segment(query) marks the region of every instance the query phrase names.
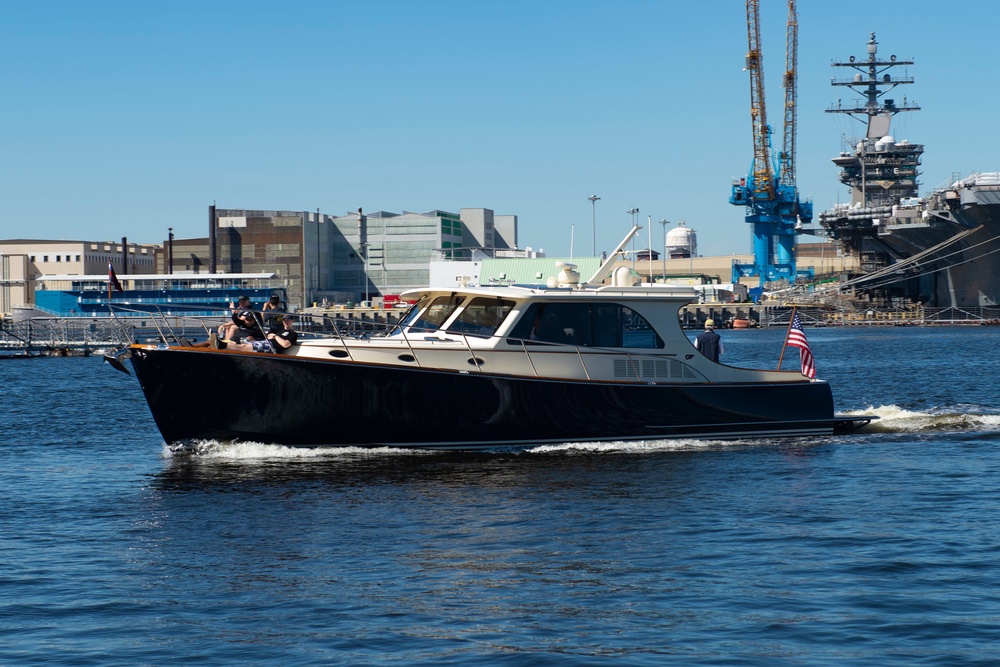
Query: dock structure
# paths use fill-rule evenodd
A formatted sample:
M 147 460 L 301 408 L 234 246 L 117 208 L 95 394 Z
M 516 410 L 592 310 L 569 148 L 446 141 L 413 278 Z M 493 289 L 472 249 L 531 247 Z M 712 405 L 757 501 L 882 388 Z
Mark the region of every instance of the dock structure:
M 681 311 L 682 325 L 686 328 L 702 328 L 706 319 L 713 319 L 718 327 L 725 328 L 733 327 L 733 320 L 749 320 L 749 328 L 779 326 L 788 326 L 793 307 L 805 326 L 911 326 L 1000 324 L 1000 306 L 987 306 L 967 308 L 914 306 L 910 308 L 877 308 L 859 309 L 836 308 L 811 304 L 795 305 L 786 303 L 770 305 L 722 304 L 700 304 L 683 307 Z
M 151 341 L 170 340 L 200 334 L 201 339 L 207 337 L 207 330 L 196 321 L 155 322 L 152 318 L 75 317 L 71 318 L 49 317 L 38 317 L 16 321 L 5 319 L 0 325 L 0 356 L 85 356 L 118 347 L 123 347 L 135 341 Z
M 88 356 L 123 347 L 133 342 L 163 343 L 194 342 L 204 339 L 225 319 L 218 316 L 155 319 L 151 318 L 68 318 L 42 317 L 15 321 L 8 319 L 0 320 L 0 357 L 47 356 Z M 1000 307 L 944 308 L 875 309 L 848 311 L 810 305 L 802 305 L 795 308 L 805 326 L 921 326 L 944 325 L 1000 325 Z M 399 322 L 404 312 L 374 308 L 330 309 L 313 308 L 297 313 L 297 329 L 303 333 L 354 335 L 374 334 L 386 331 Z M 693 304 L 682 308 L 679 314 L 682 326 L 687 329 L 701 329 L 708 318 L 714 320 L 717 328 L 764 328 L 788 325 L 793 306 L 744 304 Z
M 206 340 L 210 332 L 228 319 L 222 315 L 215 316 L 157 317 L 39 317 L 20 320 L 4 319 L 0 324 L 0 357 L 25 356 L 87 356 L 123 347 L 133 342 L 160 343 L 194 342 Z M 304 333 L 338 333 L 344 335 L 356 335 L 382 332 L 398 322 L 402 311 L 389 311 L 372 308 L 358 308 L 347 310 L 319 310 L 296 313 L 298 320 L 295 328 Z

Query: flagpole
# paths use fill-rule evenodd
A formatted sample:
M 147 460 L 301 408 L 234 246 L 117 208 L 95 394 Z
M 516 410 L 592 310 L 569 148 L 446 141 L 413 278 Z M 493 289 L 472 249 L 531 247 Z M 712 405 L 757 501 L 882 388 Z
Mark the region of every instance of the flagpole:
M 787 342 L 794 318 L 796 312 L 797 306 L 793 306 L 793 308 L 790 314 L 788 327 L 781 352 L 779 358 L 777 368 L 780 372 L 781 365 L 783 358 L 784 352 L 787 346 Z

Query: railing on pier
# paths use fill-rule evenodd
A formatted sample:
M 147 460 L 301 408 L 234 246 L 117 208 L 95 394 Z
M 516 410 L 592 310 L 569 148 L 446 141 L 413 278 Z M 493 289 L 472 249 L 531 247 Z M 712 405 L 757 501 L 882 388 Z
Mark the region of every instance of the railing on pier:
M 800 306 L 795 309 L 805 326 L 869 326 L 878 325 L 901 326 L 930 325 L 1000 324 L 1000 306 L 952 307 L 930 307 L 917 305 L 907 308 L 898 308 L 838 309 Z M 791 316 L 792 306 L 772 306 L 761 309 L 760 326 L 787 326 Z
M 231 312 L 226 309 L 212 315 L 205 315 L 200 312 L 185 315 L 172 312 L 140 310 L 115 305 L 107 316 L 97 317 L 35 317 L 22 320 L 3 319 L 0 323 L 0 355 L 87 355 L 100 351 L 121 348 L 133 343 L 167 343 L 204 341 L 222 323 L 230 321 Z M 346 316 L 299 313 L 296 327 L 300 332 L 345 335 L 372 334 L 395 325 L 399 318 L 397 313 L 373 314 L 349 312 Z
M 127 344 L 131 335 L 130 329 L 108 318 L 92 319 L 38 318 L 19 321 L 5 321 L 0 329 L 0 351 L 7 355 L 15 354 L 28 355 L 51 354 L 87 354 L 111 347 Z
M 90 354 L 98 351 L 124 347 L 133 342 L 154 343 L 205 340 L 210 332 L 229 319 L 229 310 L 211 316 L 132 312 L 116 307 L 115 312 L 106 317 L 38 317 L 17 321 L 8 318 L 0 321 L 0 355 L 51 355 Z M 862 326 L 879 325 L 896 326 L 986 324 L 1000 324 L 1000 306 L 989 306 L 932 308 L 920 306 L 890 309 L 880 308 L 860 309 L 819 307 L 801 305 L 796 309 L 805 326 Z M 392 330 L 403 314 L 392 311 L 347 311 L 333 313 L 297 313 L 296 329 L 303 334 L 342 336 L 375 335 Z M 788 326 L 792 306 L 755 306 L 740 303 L 735 315 L 748 317 L 759 327 Z M 708 317 L 716 318 L 717 325 L 725 326 L 725 320 L 719 316 L 731 311 L 702 304 L 687 307 L 681 311 L 681 325 L 690 328 L 700 328 Z

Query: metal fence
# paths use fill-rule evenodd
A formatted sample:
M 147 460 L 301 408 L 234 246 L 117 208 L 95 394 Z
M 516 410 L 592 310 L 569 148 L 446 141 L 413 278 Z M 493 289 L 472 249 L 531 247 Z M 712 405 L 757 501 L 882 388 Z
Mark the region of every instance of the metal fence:
M 901 326 L 912 325 L 929 325 L 1000 324 L 1000 306 L 981 306 L 964 308 L 954 307 L 928 307 L 918 306 L 910 308 L 888 309 L 836 309 L 807 306 L 800 306 L 795 309 L 804 325 L 823 326 L 885 325 Z M 772 306 L 759 309 L 760 326 L 771 326 L 788 325 L 793 306 Z
M 13 321 L 7 318 L 0 323 L 0 355 L 51 355 L 88 354 L 124 347 L 134 342 L 156 343 L 193 342 L 207 339 L 209 333 L 226 319 L 221 316 L 199 317 L 148 316 L 144 317 L 63 318 L 47 317 Z M 1000 306 L 890 309 L 842 310 L 809 306 L 795 308 L 804 326 L 915 325 L 1000 324 Z M 308 334 L 359 335 L 389 331 L 398 321 L 401 315 L 391 311 L 335 313 L 297 314 L 296 330 Z M 761 327 L 788 326 L 793 308 L 789 306 L 746 307 L 747 314 Z M 698 319 L 690 313 L 683 316 L 688 319 Z
M 60 318 L 56 317 L 33 318 L 17 321 L 6 319 L 0 322 L 0 355 L 86 355 L 124 347 L 132 343 L 166 343 L 202 341 L 228 318 L 223 315 L 178 317 L 158 315 L 148 315 L 141 317 Z M 372 334 L 388 331 L 398 320 L 400 315 L 391 311 L 370 313 L 363 311 L 359 313 L 350 312 L 343 314 L 298 314 L 296 329 L 303 333 L 346 335 Z

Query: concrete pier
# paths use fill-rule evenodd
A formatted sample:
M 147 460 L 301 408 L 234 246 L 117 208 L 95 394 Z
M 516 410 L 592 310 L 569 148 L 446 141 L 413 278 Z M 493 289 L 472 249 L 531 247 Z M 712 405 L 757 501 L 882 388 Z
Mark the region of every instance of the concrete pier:
M 102 354 L 134 342 L 173 343 L 182 338 L 194 342 L 206 340 L 209 332 L 227 319 L 222 316 L 205 317 L 57 318 L 50 317 L 0 321 L 0 358 L 16 356 L 60 356 Z M 798 306 L 797 311 L 805 327 L 828 326 L 907 326 L 1000 324 L 1000 307 L 946 308 L 915 308 L 896 310 L 841 311 L 811 306 Z M 356 335 L 383 332 L 396 324 L 406 311 L 371 308 L 311 308 L 296 313 L 296 330 L 305 333 Z M 702 329 L 706 319 L 714 319 L 717 328 L 731 328 L 736 320 L 745 321 L 748 329 L 788 325 L 793 306 L 735 303 L 731 304 L 694 304 L 681 308 L 679 315 L 681 325 L 687 329 Z

